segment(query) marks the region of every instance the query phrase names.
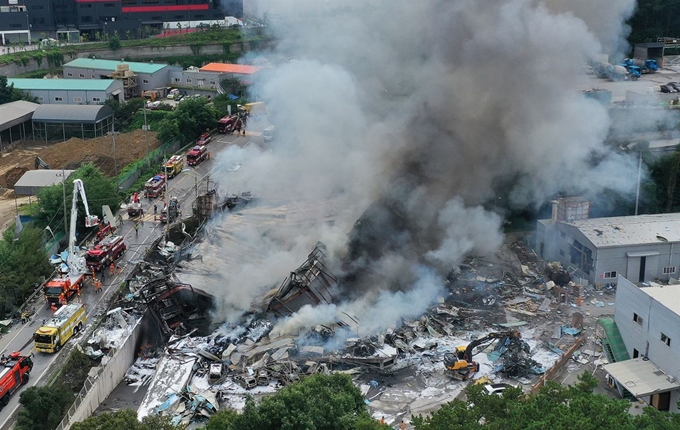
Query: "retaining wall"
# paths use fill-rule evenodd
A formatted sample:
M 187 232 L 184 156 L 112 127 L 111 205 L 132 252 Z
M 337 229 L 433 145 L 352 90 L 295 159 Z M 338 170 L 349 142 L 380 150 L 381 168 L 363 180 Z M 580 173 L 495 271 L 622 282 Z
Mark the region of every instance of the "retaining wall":
M 88 377 L 81 392 L 77 396 L 75 401 L 56 430 L 68 430 L 73 423 L 85 420 L 90 416 L 118 385 L 123 379 L 126 372 L 135 361 L 138 343 L 144 326 L 144 319 L 149 317 L 147 313 L 145 315 L 119 349 L 109 356 L 109 360 L 98 372 L 95 377 Z

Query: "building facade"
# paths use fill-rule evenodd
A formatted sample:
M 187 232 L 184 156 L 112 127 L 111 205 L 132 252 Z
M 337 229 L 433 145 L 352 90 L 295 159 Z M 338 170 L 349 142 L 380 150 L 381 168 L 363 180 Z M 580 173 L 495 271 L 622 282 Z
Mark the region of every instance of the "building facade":
M 166 87 L 170 81 L 170 73 L 174 71 L 182 72 L 182 68 L 163 64 L 132 62 L 83 58 L 77 58 L 63 66 L 64 78 L 69 79 L 92 80 L 117 78 L 123 81 L 125 98 L 140 97 L 143 91 L 151 91 Z
M 558 261 L 573 274 L 590 283 L 616 284 L 618 274 L 633 282 L 647 282 L 657 280 L 667 281 L 672 277 L 677 277 L 678 269 L 680 265 L 680 213 L 602 218 L 588 218 L 588 212 L 582 204 L 572 201 L 574 212 L 564 217 L 554 208 L 569 202 L 554 202 L 553 219 L 537 221 L 535 251 L 545 261 Z
M 643 400 L 661 410 L 668 410 L 672 412 L 679 412 L 677 404 L 680 399 L 680 389 L 669 389 L 680 380 L 680 302 L 677 298 L 680 294 L 680 285 L 661 285 L 640 287 L 619 275 L 616 297 L 615 321 L 629 355 L 633 360 L 638 359 L 649 360 L 665 374 L 665 381 L 661 379 L 657 392 L 648 396 L 643 396 Z M 636 371 L 643 363 L 631 363 L 632 374 L 618 378 L 621 384 L 635 390 L 635 376 Z M 642 374 L 639 379 L 651 379 Z M 611 372 L 612 376 L 617 377 L 616 372 Z M 666 391 L 660 388 L 666 385 Z
M 199 23 L 206 23 L 224 21 L 226 16 L 242 17 L 243 13 L 242 0 L 56 0 L 0 0 L 0 34 L 3 43 L 34 40 L 62 35 L 76 36 L 85 34 L 88 40 L 95 40 L 97 33 L 112 35 L 116 32 L 122 38 L 126 38 L 129 31 L 132 38 L 146 36 L 160 31 L 174 23 L 181 22 L 183 28 L 194 27 Z
M 89 80 L 79 79 L 17 79 L 10 78 L 7 83 L 12 85 L 16 88 L 26 92 L 40 104 L 63 104 L 86 105 L 90 104 L 94 105 L 103 103 L 107 100 L 112 98 L 124 102 L 123 84 L 120 80 L 106 79 Z

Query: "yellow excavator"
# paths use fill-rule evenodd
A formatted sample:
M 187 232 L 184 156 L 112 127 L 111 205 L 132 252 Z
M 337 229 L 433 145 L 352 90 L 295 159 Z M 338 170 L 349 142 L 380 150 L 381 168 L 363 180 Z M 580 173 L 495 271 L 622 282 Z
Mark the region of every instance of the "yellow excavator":
M 474 349 L 478 346 L 500 339 L 509 338 L 521 338 L 521 334 L 517 331 L 513 330 L 502 332 L 493 332 L 471 342 L 466 346 L 458 346 L 455 353 L 448 353 L 444 355 L 444 364 L 446 369 L 445 373 L 451 377 L 460 380 L 466 380 L 479 371 L 479 363 L 472 360 L 474 353 Z

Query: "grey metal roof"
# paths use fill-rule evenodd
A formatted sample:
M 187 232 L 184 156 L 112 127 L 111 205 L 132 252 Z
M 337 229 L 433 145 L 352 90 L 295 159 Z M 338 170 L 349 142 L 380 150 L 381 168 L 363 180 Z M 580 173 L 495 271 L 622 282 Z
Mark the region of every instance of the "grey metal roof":
M 648 396 L 652 394 L 673 391 L 680 388 L 680 383 L 670 376 L 666 374 L 654 363 L 650 360 L 639 358 L 628 360 L 613 363 L 603 366 L 604 370 L 609 374 L 632 394 L 637 398 Z
M 41 188 L 51 186 L 62 182 L 63 174 L 67 178 L 75 170 L 29 170 L 17 181 L 14 187 L 14 191 L 16 195 L 37 195 Z
M 665 242 L 674 243 L 680 242 L 680 213 L 672 213 L 668 214 L 663 214 L 617 217 L 593 218 L 568 222 L 561 221 L 559 222 L 577 229 L 597 248 L 656 244 Z
M 33 122 L 53 123 L 97 123 L 108 117 L 113 116 L 114 112 L 109 106 L 103 105 L 69 105 L 45 104 L 38 107 L 33 114 L 32 118 Z
M 7 103 L 0 105 L 0 131 L 3 131 L 22 123 L 31 119 L 31 115 L 41 105 L 21 100 L 23 101 L 18 101 Z

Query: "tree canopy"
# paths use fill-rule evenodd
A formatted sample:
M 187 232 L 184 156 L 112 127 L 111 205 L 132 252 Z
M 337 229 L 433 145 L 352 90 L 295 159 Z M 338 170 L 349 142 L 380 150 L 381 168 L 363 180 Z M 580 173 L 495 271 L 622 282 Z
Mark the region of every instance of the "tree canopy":
M 183 425 L 173 425 L 170 420 L 170 417 L 164 416 L 150 416 L 146 417 L 140 422 L 137 418 L 137 413 L 130 409 L 108 413 L 104 413 L 100 415 L 90 417 L 81 422 L 75 423 L 71 426 L 72 430 L 164 430 L 183 430 L 187 427 Z
M 232 411 L 223 411 L 212 417 L 207 423 L 206 430 L 289 430 L 308 429 L 312 430 L 377 429 L 390 429 L 370 417 L 360 391 L 354 386 L 350 377 L 346 375 L 336 374 L 332 375 L 316 375 L 306 378 L 300 382 L 288 386 L 258 403 L 249 398 L 242 414 L 238 414 Z
M 7 76 L 0 75 L 0 105 L 7 103 L 24 99 L 27 99 L 27 95 L 21 91 L 15 88 L 13 84 L 8 85 L 8 80 Z
M 642 415 L 634 416 L 628 413 L 630 402 L 592 393 L 599 382 L 587 371 L 579 379 L 579 383 L 572 386 L 563 386 L 550 381 L 534 396 L 525 396 L 519 388 L 508 388 L 500 395 L 487 395 L 481 385 L 473 385 L 468 388 L 466 401 L 457 399 L 443 406 L 428 417 L 416 417 L 413 422 L 417 430 L 472 430 L 476 429 L 529 430 L 549 429 L 554 430 L 605 430 L 676 429 L 680 428 L 680 415 L 660 412 L 650 407 L 645 408 Z
M 184 141 L 189 141 L 196 140 L 200 135 L 208 129 L 216 128 L 218 116 L 213 107 L 208 105 L 206 99 L 202 98 L 191 98 L 182 100 L 178 105 L 176 109 L 167 115 L 167 117 L 160 122 L 158 127 L 159 131 L 158 137 L 161 142 L 166 142 L 178 138 Z
M 114 179 L 106 177 L 94 164 L 88 163 L 73 172 L 67 180 L 65 186 L 66 201 L 64 201 L 64 190 L 61 184 L 41 189 L 39 196 L 39 212 L 36 217 L 40 224 L 59 227 L 63 225 L 64 204 L 66 204 L 66 212 L 69 219 L 72 203 L 73 183 L 74 179 L 81 179 L 85 187 L 90 213 L 102 217 L 102 205 L 109 205 L 114 213 L 120 201 L 120 197 L 115 185 Z M 85 213 L 84 206 L 79 195 L 78 214 L 77 232 L 85 232 L 84 220 Z
M 66 387 L 62 385 L 54 385 L 56 386 L 30 387 L 23 391 L 20 396 L 20 403 L 24 409 L 19 412 L 16 428 L 18 430 L 53 430 L 59 424 L 66 412 L 73 402 L 74 396 L 72 392 Z

